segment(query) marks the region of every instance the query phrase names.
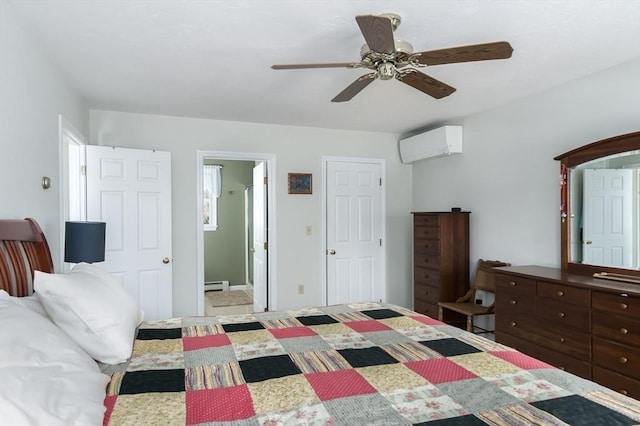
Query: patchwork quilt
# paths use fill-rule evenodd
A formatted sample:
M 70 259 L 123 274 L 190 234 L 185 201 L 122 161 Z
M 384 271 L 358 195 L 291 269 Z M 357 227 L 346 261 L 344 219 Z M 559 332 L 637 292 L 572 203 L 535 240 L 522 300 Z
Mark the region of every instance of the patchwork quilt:
M 192 317 L 143 323 L 138 331 L 131 360 L 116 366 L 102 365 L 103 371 L 112 376 L 107 392 L 104 425 L 198 425 L 423 425 L 632 425 L 640 423 L 640 402 L 559 370 L 507 347 L 400 307 L 387 304 L 365 303 L 236 316 Z

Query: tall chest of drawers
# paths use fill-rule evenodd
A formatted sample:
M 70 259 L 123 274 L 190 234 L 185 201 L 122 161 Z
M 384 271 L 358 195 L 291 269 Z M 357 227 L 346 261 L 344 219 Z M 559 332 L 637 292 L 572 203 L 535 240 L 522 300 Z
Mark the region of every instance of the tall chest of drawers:
M 559 269 L 534 266 L 496 268 L 496 340 L 565 370 L 596 382 L 627 395 L 640 399 L 640 285 L 620 282 L 612 282 L 585 276 L 562 273 Z
M 414 222 L 414 310 L 434 318 L 438 316 L 438 301 L 454 301 L 465 294 L 469 287 L 469 212 L 413 212 Z M 461 319 L 452 312 L 452 317 L 445 317 L 446 322 L 457 322 Z

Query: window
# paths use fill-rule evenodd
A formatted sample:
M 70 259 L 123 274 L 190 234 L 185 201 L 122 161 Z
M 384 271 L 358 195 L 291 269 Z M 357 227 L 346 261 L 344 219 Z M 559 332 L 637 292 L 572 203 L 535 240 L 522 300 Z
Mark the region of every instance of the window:
M 203 167 L 203 222 L 205 231 L 214 231 L 218 228 L 217 215 L 217 200 L 220 196 L 221 192 L 221 170 L 222 166 L 206 164 Z

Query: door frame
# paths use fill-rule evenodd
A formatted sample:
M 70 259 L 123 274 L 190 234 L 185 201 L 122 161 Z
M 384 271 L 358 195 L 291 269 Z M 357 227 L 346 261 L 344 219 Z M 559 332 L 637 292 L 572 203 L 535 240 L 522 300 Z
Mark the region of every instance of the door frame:
M 383 185 L 381 185 L 381 232 L 383 240 L 381 260 L 382 297 L 382 301 L 386 302 L 388 298 L 386 272 L 387 246 L 386 223 L 386 183 L 386 160 L 377 158 L 343 157 L 321 156 L 321 228 L 322 242 L 321 259 L 320 263 L 321 267 L 321 296 L 323 305 L 327 305 L 328 301 L 327 252 L 327 218 L 328 214 L 327 191 L 327 166 L 329 162 L 362 163 L 376 164 L 380 166 Z
M 269 310 L 276 310 L 277 288 L 272 284 L 276 282 L 276 260 L 277 256 L 276 231 L 275 173 L 276 169 L 276 154 L 220 151 L 198 150 L 196 158 L 196 235 L 197 253 L 196 257 L 197 279 L 197 303 L 198 315 L 204 315 L 204 227 L 202 221 L 202 165 L 205 159 L 234 160 L 247 161 L 263 161 L 266 165 L 268 182 L 267 187 L 267 237 L 268 241 L 267 260 L 267 301 Z
M 68 177 L 69 161 L 69 146 L 72 144 L 78 147 L 80 151 L 80 155 L 78 159 L 78 164 L 74 164 L 80 174 L 81 167 L 86 166 L 86 157 L 85 148 L 87 144 L 85 137 L 62 115 L 58 115 L 59 139 L 59 154 L 58 181 L 60 182 L 59 201 L 60 226 L 59 230 L 60 240 L 59 238 L 60 245 L 59 249 L 61 254 L 57 270 L 61 272 L 68 272 L 70 265 L 64 262 L 65 240 L 65 222 L 71 220 L 86 220 L 86 174 L 81 180 L 77 193 L 72 193 Z M 80 217 L 70 217 L 69 208 L 69 204 L 71 199 L 78 202 L 81 206 L 80 211 Z

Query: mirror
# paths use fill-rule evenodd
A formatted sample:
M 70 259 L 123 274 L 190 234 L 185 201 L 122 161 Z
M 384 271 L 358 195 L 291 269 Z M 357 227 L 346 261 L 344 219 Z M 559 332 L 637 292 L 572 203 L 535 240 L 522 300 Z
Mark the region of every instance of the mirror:
M 570 262 L 626 268 L 638 269 L 640 262 L 638 214 L 638 180 L 640 176 L 640 151 L 633 151 L 613 155 L 587 162 L 570 169 L 568 180 L 571 211 L 568 215 L 570 233 Z
M 590 275 L 596 272 L 621 273 L 640 276 L 640 131 L 594 142 L 554 158 L 561 161 L 561 263 L 564 271 Z

